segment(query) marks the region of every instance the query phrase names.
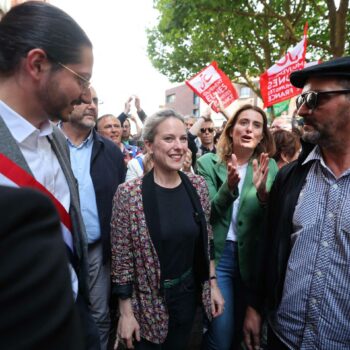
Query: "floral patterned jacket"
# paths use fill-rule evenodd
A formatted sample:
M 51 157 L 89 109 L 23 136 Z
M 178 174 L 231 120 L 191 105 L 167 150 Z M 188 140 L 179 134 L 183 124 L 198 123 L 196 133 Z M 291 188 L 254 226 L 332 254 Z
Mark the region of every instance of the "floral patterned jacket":
M 159 259 L 147 225 L 144 207 L 145 200 L 142 185 L 145 184 L 144 180 L 148 175 L 143 177 L 131 180 L 120 185 L 114 197 L 111 226 L 112 266 L 111 272 L 113 285 L 119 287 L 130 286 L 132 291 L 131 303 L 135 317 L 139 324 L 141 337 L 151 342 L 159 344 L 164 342 L 168 331 L 168 315 L 163 295 L 161 291 L 161 275 Z M 207 316 L 211 319 L 210 285 L 208 280 L 209 272 L 209 256 L 213 249 L 212 229 L 209 224 L 210 206 L 206 181 L 199 175 L 179 173 L 184 181 L 189 179 L 197 192 L 204 217 L 208 237 L 205 237 L 208 243 L 203 254 L 208 260 L 206 277 L 202 282 L 202 300 Z M 150 175 L 153 179 L 153 171 Z

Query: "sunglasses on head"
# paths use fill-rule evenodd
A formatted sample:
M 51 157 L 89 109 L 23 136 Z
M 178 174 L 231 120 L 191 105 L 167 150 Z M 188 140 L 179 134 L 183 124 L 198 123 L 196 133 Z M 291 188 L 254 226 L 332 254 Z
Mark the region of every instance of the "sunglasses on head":
M 310 91 L 303 93 L 297 97 L 296 102 L 296 106 L 298 110 L 305 102 L 305 104 L 309 109 L 314 110 L 317 106 L 319 100 L 319 96 L 330 94 L 346 94 L 350 93 L 350 89 L 342 89 L 344 90 L 323 91 L 316 92 L 314 91 Z
M 201 133 L 205 133 L 207 130 L 209 133 L 213 133 L 214 132 L 214 128 L 201 128 L 200 131 Z

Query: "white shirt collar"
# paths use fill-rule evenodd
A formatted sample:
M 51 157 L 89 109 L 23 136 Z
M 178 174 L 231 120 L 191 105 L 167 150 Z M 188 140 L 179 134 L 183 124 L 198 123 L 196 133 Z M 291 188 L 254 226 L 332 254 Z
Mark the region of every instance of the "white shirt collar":
M 15 140 L 19 143 L 21 143 L 31 135 L 36 132 L 38 135 L 38 137 L 43 137 L 52 134 L 53 130 L 52 123 L 48 120 L 41 124 L 40 129 L 38 129 L 30 123 L 15 111 L 2 101 L 0 99 L 0 114 Z

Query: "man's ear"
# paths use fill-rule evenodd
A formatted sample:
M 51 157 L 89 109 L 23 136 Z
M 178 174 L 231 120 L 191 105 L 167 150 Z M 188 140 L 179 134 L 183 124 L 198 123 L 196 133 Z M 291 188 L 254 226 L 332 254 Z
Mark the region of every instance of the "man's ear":
M 25 59 L 26 64 L 25 66 L 27 71 L 33 78 L 38 79 L 41 77 L 42 73 L 48 70 L 50 66 L 50 64 L 48 60 L 47 55 L 45 51 L 39 48 L 36 48 L 29 51 L 28 51 L 27 55 Z

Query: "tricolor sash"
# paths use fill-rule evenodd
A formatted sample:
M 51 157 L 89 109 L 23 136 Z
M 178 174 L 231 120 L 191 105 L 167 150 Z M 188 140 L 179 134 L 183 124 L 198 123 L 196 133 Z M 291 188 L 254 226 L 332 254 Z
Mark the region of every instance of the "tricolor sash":
M 60 202 L 56 199 L 54 195 L 50 192 L 30 174 L 19 166 L 14 162 L 3 154 L 0 153 L 0 185 L 15 187 L 28 187 L 36 189 L 47 195 L 52 201 L 55 206 L 60 218 L 61 228 L 63 239 L 71 254 L 74 255 L 73 239 L 72 232 L 72 222 L 69 214 Z M 73 287 L 73 292 L 77 293 L 77 278 L 72 266 L 69 266 L 71 274 Z

